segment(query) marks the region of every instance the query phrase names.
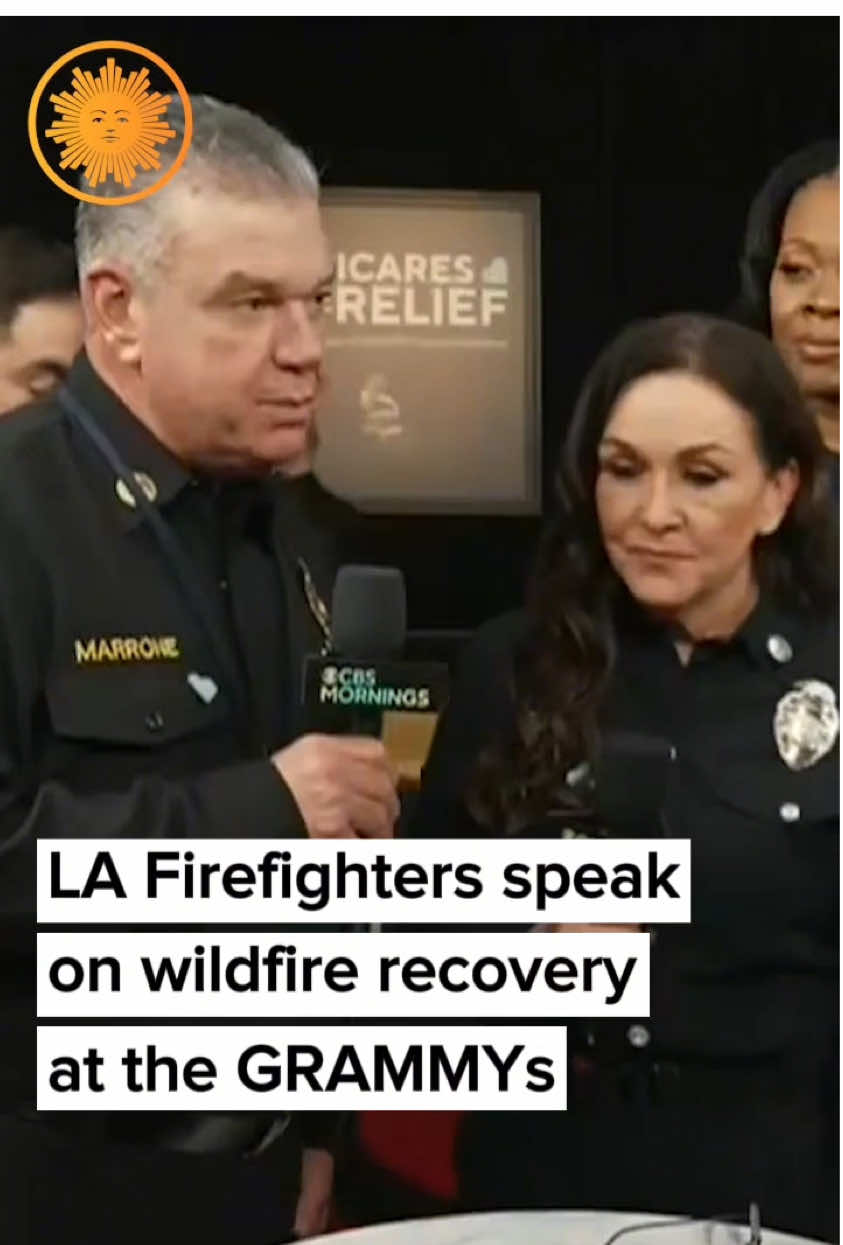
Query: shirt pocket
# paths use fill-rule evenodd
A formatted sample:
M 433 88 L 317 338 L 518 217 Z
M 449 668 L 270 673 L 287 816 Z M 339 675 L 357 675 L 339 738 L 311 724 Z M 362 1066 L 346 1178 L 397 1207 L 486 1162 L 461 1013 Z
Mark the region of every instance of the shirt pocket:
M 698 768 L 716 799 L 722 804 L 758 822 L 779 822 L 796 827 L 802 825 L 837 821 L 839 814 L 839 752 L 836 745 L 814 764 L 799 771 L 791 770 L 778 754 L 774 745 L 769 745 L 760 756 L 742 758 L 718 765 L 711 759 L 698 760 Z
M 185 737 L 199 734 L 221 723 L 229 714 L 226 698 L 218 680 L 208 674 L 188 670 L 181 662 L 172 664 L 106 665 L 69 669 L 58 673 L 48 681 L 45 695 L 54 734 L 69 741 L 122 748 L 159 749 Z

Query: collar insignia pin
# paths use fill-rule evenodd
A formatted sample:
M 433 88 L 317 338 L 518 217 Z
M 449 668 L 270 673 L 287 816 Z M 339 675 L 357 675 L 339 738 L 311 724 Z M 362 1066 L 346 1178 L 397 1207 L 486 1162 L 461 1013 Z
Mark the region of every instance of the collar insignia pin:
M 157 486 L 150 476 L 141 472 L 133 473 L 135 481 L 149 502 L 154 503 L 157 497 Z M 124 479 L 118 477 L 115 482 L 115 491 L 118 498 L 123 504 L 130 508 L 136 508 L 137 504 L 136 498 Z
M 150 476 L 145 473 L 135 471 L 134 476 L 135 480 L 148 501 L 151 503 L 155 502 L 157 498 L 157 486 Z

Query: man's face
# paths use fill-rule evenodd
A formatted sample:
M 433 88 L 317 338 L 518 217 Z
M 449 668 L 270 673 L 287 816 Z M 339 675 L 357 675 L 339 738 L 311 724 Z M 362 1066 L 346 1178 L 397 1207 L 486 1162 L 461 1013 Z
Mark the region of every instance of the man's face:
M 62 380 L 82 344 L 83 324 L 79 300 L 74 297 L 56 299 L 47 298 L 22 305 L 17 311 L 6 334 L 0 333 L 0 416 L 46 395 Z
M 315 199 L 270 197 L 246 201 L 216 193 L 198 196 L 179 206 L 180 230 L 165 268 L 148 294 L 135 294 L 143 398 L 167 444 L 184 460 L 214 469 L 254 473 L 281 466 L 307 451 L 321 379 L 324 310 L 332 285 L 332 262 Z

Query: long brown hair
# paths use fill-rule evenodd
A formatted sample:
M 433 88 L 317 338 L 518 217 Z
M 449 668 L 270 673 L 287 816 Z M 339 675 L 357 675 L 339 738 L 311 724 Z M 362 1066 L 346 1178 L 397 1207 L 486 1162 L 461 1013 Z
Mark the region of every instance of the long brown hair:
M 814 420 L 805 406 L 795 382 L 771 343 L 758 333 L 731 322 L 684 313 L 636 323 L 625 329 L 602 353 L 585 381 L 564 442 L 556 484 L 557 508 L 541 544 L 528 596 L 529 636 L 516 656 L 514 693 L 517 708 L 515 736 L 481 757 L 469 792 L 468 805 L 482 823 L 512 832 L 554 809 L 583 810 L 583 797 L 564 780 L 568 770 L 599 753 L 598 713 L 613 669 L 617 640 L 616 605 L 627 593 L 605 555 L 595 503 L 599 442 L 618 397 L 635 380 L 653 373 L 680 370 L 711 380 L 752 416 L 759 456 L 772 473 L 794 460 L 801 474 L 797 493 L 778 531 L 757 540 L 753 556 L 762 593 L 793 609 L 828 613 L 837 597 L 836 524 L 825 477 L 823 449 Z

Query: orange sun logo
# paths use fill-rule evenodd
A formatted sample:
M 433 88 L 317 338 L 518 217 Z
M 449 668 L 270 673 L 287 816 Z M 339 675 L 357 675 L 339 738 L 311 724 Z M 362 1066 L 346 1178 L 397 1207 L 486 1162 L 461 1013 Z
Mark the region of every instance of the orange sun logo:
M 159 56 L 137 45 L 115 41 L 103 41 L 76 48 L 56 61 L 42 78 L 32 98 L 29 113 L 29 134 L 33 151 L 43 170 L 60 188 L 81 200 L 112 205 L 135 202 L 155 192 L 168 182 L 184 162 L 192 134 L 192 112 L 189 98 L 179 77 Z M 162 169 L 161 149 L 178 135 L 165 118 L 176 92 L 181 100 L 186 120 L 179 154 L 156 182 L 137 192 L 131 189 L 139 172 Z M 153 89 L 146 63 L 125 72 L 112 56 L 107 56 L 105 65 L 93 61 L 90 68 L 80 61 L 89 53 L 116 48 L 132 54 L 128 61 L 147 60 L 165 75 L 175 88 L 172 94 Z M 48 98 L 56 113 L 47 129 L 38 120 L 39 102 L 51 86 L 55 88 Z M 123 196 L 92 194 L 110 179 L 129 192 Z M 83 190 L 62 178 L 61 172 L 81 169 L 87 188 Z M 59 158 L 47 155 L 41 145 L 40 134 L 63 149 Z M 69 89 L 58 90 L 67 80 L 56 76 L 74 61 Z
M 77 66 L 73 71 L 74 91 L 49 96 L 61 118 L 44 135 L 65 146 L 60 166 L 74 170 L 82 164 L 88 184 L 94 189 L 110 175 L 120 184 L 127 187 L 135 180 L 139 164 L 144 170 L 161 167 L 156 147 L 176 136 L 176 132 L 160 119 L 173 97 L 150 92 L 148 70 L 144 68 L 125 77 L 113 58 L 108 58 L 97 79 Z

